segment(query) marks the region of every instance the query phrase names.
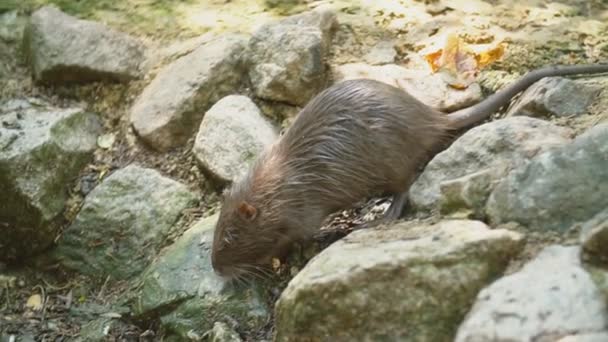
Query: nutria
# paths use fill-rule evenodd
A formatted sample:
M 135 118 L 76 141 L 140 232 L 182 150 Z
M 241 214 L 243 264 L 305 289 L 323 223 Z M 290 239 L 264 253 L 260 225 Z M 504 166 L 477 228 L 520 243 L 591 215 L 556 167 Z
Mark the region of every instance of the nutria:
M 340 82 L 319 93 L 303 108 L 287 131 L 272 145 L 262 152 L 244 177 L 236 182 L 225 192 L 212 246 L 212 264 L 217 273 L 230 278 L 260 271 L 273 257 L 283 255 L 293 242 L 309 239 L 331 213 L 350 207 L 361 200 L 380 193 L 393 195 L 393 201 L 386 214 L 387 219 L 395 219 L 399 217 L 407 197 L 407 192 L 416 175 L 416 169 L 433 156 L 455 131 L 479 123 L 508 103 L 512 97 L 543 77 L 608 72 L 608 65 L 549 66 L 530 72 L 518 81 L 475 105 L 447 115 L 430 108 L 401 89 L 374 80 L 360 79 Z

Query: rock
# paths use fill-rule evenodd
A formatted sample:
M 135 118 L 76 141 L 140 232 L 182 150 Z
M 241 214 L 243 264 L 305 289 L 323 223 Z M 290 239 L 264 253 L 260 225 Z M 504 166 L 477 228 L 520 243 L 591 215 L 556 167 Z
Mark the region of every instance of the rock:
M 239 322 L 243 329 L 259 328 L 265 323 L 269 313 L 259 288 L 255 286 L 247 288 L 237 287 L 224 281 L 214 273 L 211 264 L 210 253 L 217 214 L 201 220 L 187 231 L 173 244 L 164 251 L 153 264 L 149 266 L 142 276 L 142 285 L 134 312 L 138 315 L 156 314 L 161 316 L 161 323 L 167 331 L 184 339 L 190 334 L 201 336 L 209 330 L 214 329 L 214 322 L 229 320 Z
M 23 342 L 36 342 L 36 339 L 32 332 L 25 332 L 17 334 L 11 334 L 0 331 L 0 342 L 16 342 L 14 341 Z
M 461 177 L 444 181 L 439 184 L 440 192 L 440 196 L 437 204 L 440 213 L 445 215 L 469 217 L 480 219 L 484 217 L 485 204 L 498 180 L 500 180 L 507 172 L 508 168 L 506 164 L 502 164 L 497 166 L 484 169 L 480 171 L 471 173 Z
M 451 87 L 443 80 L 441 74 L 432 74 L 417 70 L 410 70 L 394 64 L 388 64 L 380 66 L 373 66 L 361 63 L 352 63 L 338 66 L 333 71 L 333 77 L 335 82 L 339 82 L 344 80 L 364 78 L 373 79 L 402 89 L 409 93 L 420 101 L 433 108 L 440 111 L 449 112 L 473 105 L 482 99 L 481 88 L 476 82 L 464 90 L 458 90 Z
M 455 141 L 449 148 L 434 157 L 410 189 L 411 204 L 419 210 L 432 210 L 441 205 L 443 211 L 474 210 L 480 217 L 479 208 L 485 208 L 485 203 L 495 184 L 508 170 L 527 161 L 538 153 L 568 142 L 571 131 L 542 120 L 525 117 L 514 117 L 494 121 L 472 128 Z M 471 186 L 472 193 L 467 194 L 460 190 Z
M 249 44 L 251 65 L 249 75 L 256 96 L 264 99 L 285 102 L 296 105 L 304 105 L 326 85 L 327 76 L 325 63 L 329 50 L 333 27 L 337 24 L 335 12 L 324 8 L 285 18 L 277 23 L 265 24 L 255 32 Z
M 76 19 L 51 6 L 44 6 L 32 14 L 24 35 L 24 48 L 35 80 L 45 82 L 78 82 L 107 80 L 126 81 L 140 77 L 142 73 L 139 66 L 145 60 L 145 51 L 143 45 L 136 39 L 95 22 Z
M 57 233 L 60 217 L 68 197 L 68 187 L 82 169 L 89 161 L 96 146 L 96 139 L 101 130 L 101 126 L 96 116 L 77 108 L 59 109 L 36 100 L 12 100 L 0 106 L 0 192 L 2 196 L 0 203 L 0 260 L 13 259 L 37 253 L 53 243 Z
M 371 65 L 378 65 L 394 63 L 397 53 L 394 47 L 394 42 L 390 41 L 381 41 L 374 46 L 364 57 L 364 60 Z
M 101 317 L 83 325 L 79 333 L 79 337 L 74 340 L 85 342 L 102 342 L 106 341 L 114 336 L 120 336 L 122 331 L 129 328 L 126 324 L 117 319 L 105 317 Z
M 568 335 L 583 336 L 593 333 L 605 333 L 608 326 L 608 309 L 601 294 L 588 274 L 579 263 L 579 247 L 551 246 L 543 250 L 538 257 L 524 266 L 519 272 L 502 278 L 480 292 L 475 304 L 458 331 L 455 342 L 480 341 L 551 341 Z
M 605 209 L 598 214 L 593 218 L 585 223 L 582 227 L 581 238 L 581 243 L 584 251 L 604 261 L 608 261 L 608 251 L 605 246 L 608 246 L 608 209 Z
M 560 77 L 543 78 L 524 91 L 520 98 L 508 111 L 507 116 L 518 115 L 524 115 L 536 117 L 559 116 L 557 117 L 575 116 L 587 113 L 587 107 L 591 104 L 598 94 L 601 88 L 595 86 L 587 85 L 583 83 Z
M 208 333 L 207 337 L 209 342 L 241 342 L 242 340 L 239 335 L 226 324 L 217 321 L 214 325 L 212 330 Z
M 593 333 L 577 335 L 571 335 L 564 337 L 560 338 L 557 342 L 603 342 L 608 341 L 608 332 L 604 332 L 606 333 Z
M 137 134 L 150 146 L 162 152 L 185 143 L 201 121 L 204 113 L 211 105 L 222 97 L 233 92 L 240 86 L 244 71 L 243 51 L 246 47 L 247 40 L 246 36 L 233 34 L 218 37 L 197 48 L 191 53 L 176 60 L 162 69 L 154 79 L 144 90 L 135 102 L 131 109 L 130 120 Z
M 243 174 L 254 159 L 264 147 L 268 146 L 277 138 L 277 134 L 272 126 L 262 115 L 259 109 L 248 97 L 239 95 L 230 95 L 217 102 L 205 115 L 196 138 L 194 146 L 194 154 L 200 164 L 216 178 L 223 182 L 231 181 Z
M 130 165 L 113 173 L 92 191 L 86 198 L 82 208 L 72 224 L 65 231 L 55 253 L 64 265 L 86 275 L 99 276 L 111 275 L 115 279 L 127 279 L 140 273 L 150 262 L 160 248 L 170 229 L 175 223 L 183 210 L 194 205 L 197 197 L 182 184 L 162 176 L 155 170 L 147 169 L 134 165 Z
M 26 24 L 26 19 L 19 15 L 18 11 L 11 11 L 4 13 L 0 14 L 0 40 L 3 40 L 7 42 L 15 42 L 22 38 L 24 29 Z
M 518 254 L 523 246 L 523 239 L 520 234 L 500 229 L 490 230 L 483 222 L 451 220 L 429 225 L 412 226 L 405 222 L 388 229 L 356 231 L 332 245 L 311 260 L 291 281 L 282 294 L 275 307 L 276 341 L 307 341 L 316 340 L 339 341 L 447 341 L 451 339 L 459 323 L 468 310 L 468 306 L 479 290 L 502 273 L 511 258 Z
M 608 206 L 608 157 L 608 123 L 597 125 L 578 137 L 571 143 L 538 155 L 525 166 L 514 170 L 495 187 L 488 201 L 486 211 L 491 222 L 495 224 L 512 221 L 520 223 L 532 230 L 547 231 L 565 231 L 575 223 L 588 220 Z

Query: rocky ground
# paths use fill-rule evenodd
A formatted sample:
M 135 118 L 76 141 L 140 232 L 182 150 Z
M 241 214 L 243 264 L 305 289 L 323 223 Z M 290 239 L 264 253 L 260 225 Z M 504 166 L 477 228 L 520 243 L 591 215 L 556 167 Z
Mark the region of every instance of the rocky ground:
M 258 152 L 276 138 L 308 100 L 331 82 L 358 77 L 374 78 L 404 88 L 433 108 L 450 111 L 473 104 L 532 69 L 543 65 L 606 62 L 608 55 L 608 5 L 601 1 L 564 0 L 504 1 L 364 1 L 82 1 L 10 0 L 0 3 L 0 239 L 0 341 L 148 341 L 173 340 L 256 341 L 379 340 L 458 341 L 608 341 L 606 250 L 608 193 L 608 109 L 607 77 L 551 78 L 538 82 L 485 124 L 467 131 L 426 166 L 411 190 L 407 221 L 389 227 L 357 231 L 326 248 L 332 241 L 348 233 L 354 224 L 377 216 L 388 204 L 379 198 L 330 219 L 314 245 L 301 247 L 287 262 L 275 265 L 271 278 L 249 284 L 226 284 L 212 274 L 208 254 L 221 188 L 240 175 Z M 504 54 L 487 65 L 465 89 L 455 89 L 445 74 L 429 72 L 428 55 L 446 47 L 445 36 L 454 35 L 477 51 L 492 51 L 502 43 Z

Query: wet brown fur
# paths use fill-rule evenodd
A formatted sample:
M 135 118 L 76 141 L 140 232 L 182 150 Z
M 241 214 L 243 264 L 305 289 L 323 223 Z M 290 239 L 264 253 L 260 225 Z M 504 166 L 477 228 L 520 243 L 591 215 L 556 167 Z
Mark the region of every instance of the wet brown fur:
M 327 216 L 338 210 L 347 208 L 361 200 L 377 194 L 405 194 L 413 181 L 418 167 L 434 155 L 443 144 L 449 141 L 453 131 L 482 121 L 516 94 L 542 77 L 573 74 L 607 72 L 608 66 L 604 65 L 552 67 L 532 71 L 519 81 L 476 105 L 448 115 L 431 109 L 401 89 L 376 81 L 361 79 L 341 82 L 321 92 L 306 105 L 286 133 L 262 153 L 246 175 L 226 191 L 215 233 L 212 255 L 213 266 L 218 273 L 231 277 L 249 273 L 257 273 L 262 265 L 269 265 L 271 257 L 283 254 L 293 242 L 310 238 Z

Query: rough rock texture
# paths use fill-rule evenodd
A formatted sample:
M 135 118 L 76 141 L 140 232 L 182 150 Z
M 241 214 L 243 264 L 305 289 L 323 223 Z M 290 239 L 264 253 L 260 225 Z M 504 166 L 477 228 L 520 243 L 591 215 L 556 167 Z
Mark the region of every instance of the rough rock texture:
M 35 80 L 49 82 L 57 82 L 111 80 L 126 81 L 141 76 L 140 64 L 145 60 L 144 46 L 135 39 L 95 22 L 76 19 L 51 6 L 45 6 L 32 14 L 30 21 L 24 35 L 24 46 Z
M 484 169 L 480 171 L 471 173 L 461 177 L 444 181 L 439 184 L 440 192 L 440 197 L 437 204 L 440 213 L 445 215 L 467 217 L 480 219 L 484 217 L 485 204 L 498 180 L 500 180 L 507 172 L 509 164 L 505 163 L 497 166 Z
M 373 66 L 361 63 L 352 63 L 338 66 L 333 71 L 333 77 L 336 82 L 351 79 L 367 78 L 377 80 L 402 89 L 406 91 L 419 100 L 429 106 L 440 111 L 450 112 L 461 108 L 468 107 L 478 102 L 482 99 L 481 87 L 476 83 L 472 84 L 464 90 L 458 90 L 451 87 L 443 80 L 441 75 L 437 74 L 431 74 L 415 70 L 410 70 L 394 64 L 390 64 L 379 66 Z
M 289 17 L 278 22 L 264 25 L 255 32 L 250 42 L 250 59 L 252 64 L 249 70 L 249 76 L 256 96 L 264 99 L 290 103 L 296 105 L 303 105 L 324 87 L 327 79 L 325 61 L 328 52 L 332 34 L 332 29 L 336 24 L 336 14 L 327 8 L 323 8 Z
M 395 42 L 391 41 L 381 41 L 371 48 L 371 50 L 364 56 L 364 60 L 368 63 L 372 65 L 378 65 L 394 63 L 395 57 L 398 55 L 394 47 Z
M 202 119 L 204 113 L 211 105 L 222 97 L 235 91 L 241 83 L 244 72 L 243 53 L 246 47 L 247 37 L 242 35 L 223 35 L 202 45 L 191 53 L 176 60 L 162 69 L 151 83 L 147 86 L 131 108 L 130 120 L 137 134 L 148 144 L 155 149 L 163 151 L 185 143 Z
M 525 115 L 535 117 L 558 116 L 560 117 L 580 115 L 586 113 L 587 108 L 593 101 L 601 89 L 596 86 L 592 86 L 565 78 L 557 77 L 545 78 L 537 82 L 526 90 L 521 96 L 519 100 L 509 109 L 507 116 L 516 115 Z
M 90 159 L 94 150 L 97 136 L 101 131 L 101 126 L 96 116 L 85 112 L 78 108 L 64 109 L 54 108 L 33 99 L 31 101 L 19 100 L 10 101 L 0 106 L 0 219 L 0 259 L 11 259 L 38 252 L 52 243 L 56 236 L 56 222 L 64 208 L 69 185 Z
M 241 342 L 242 340 L 239 335 L 226 324 L 221 322 L 216 322 L 213 327 L 213 328 L 207 336 L 209 342 Z
M 108 340 L 113 335 L 119 335 L 119 332 L 123 331 L 129 326 L 119 320 L 114 318 L 102 317 L 91 321 L 87 324 L 83 325 L 79 333 L 79 337 L 74 340 L 77 342 L 103 342 Z
M 581 235 L 581 241 L 584 251 L 604 261 L 608 261 L 608 237 L 608 209 L 605 209 L 583 225 Z
M 19 15 L 18 11 L 12 11 L 0 14 L 0 40 L 8 42 L 15 42 L 23 38 L 23 33 L 26 23 L 25 17 Z
M 146 169 L 133 164 L 113 173 L 91 192 L 86 198 L 82 208 L 72 224 L 65 231 L 56 252 L 63 264 L 84 274 L 95 276 L 111 275 L 115 279 L 127 279 L 140 273 L 157 253 L 170 229 L 177 220 L 183 210 L 195 204 L 197 197 L 182 184 L 162 176 L 156 170 Z
M 263 117 L 261 112 L 255 104 L 248 97 L 239 95 L 230 95 L 220 100 L 207 111 L 202 122 L 194 144 L 194 153 L 200 165 L 216 178 L 224 182 L 232 181 L 245 172 L 250 164 L 262 149 L 272 143 L 277 138 L 277 134 L 270 122 Z
M 162 315 L 161 322 L 167 331 L 184 339 L 191 333 L 201 336 L 207 331 L 214 328 L 214 322 L 219 321 L 230 322 L 237 321 L 244 325 L 243 327 L 252 329 L 261 326 L 265 321 L 268 314 L 268 309 L 257 287 L 237 288 L 216 276 L 211 266 L 210 253 L 213 235 L 213 229 L 217 220 L 217 214 L 203 219 L 188 230 L 173 244 L 163 252 L 155 262 L 149 266 L 142 276 L 142 284 L 137 304 L 134 310 L 137 315 L 144 315 L 154 312 Z
M 487 214 L 493 223 L 515 221 L 533 230 L 551 230 L 564 231 L 570 228 L 576 222 L 589 220 L 600 211 L 608 207 L 608 151 L 608 122 L 593 127 L 569 144 L 541 154 L 532 159 L 528 165 L 515 170 L 496 186 L 487 204 Z
M 608 332 L 604 332 L 606 333 L 593 333 L 567 336 L 559 339 L 557 342 L 603 342 L 608 341 Z
M 526 117 L 515 117 L 494 121 L 472 128 L 458 139 L 447 149 L 434 157 L 410 189 L 410 198 L 412 205 L 419 209 L 426 210 L 437 208 L 440 203 L 443 211 L 451 211 L 483 208 L 496 180 L 500 178 L 507 170 L 523 163 L 540 152 L 569 142 L 570 131 L 545 121 Z M 473 187 L 472 195 L 466 195 L 466 187 Z M 463 194 L 458 188 L 465 189 Z
M 589 275 L 582 267 L 579 260 L 579 247 L 552 246 L 543 250 L 537 258 L 528 264 L 519 272 L 502 278 L 480 292 L 474 306 L 464 322 L 460 327 L 456 338 L 456 342 L 481 341 L 554 341 L 570 335 L 586 335 L 592 333 L 608 333 L 608 309 L 602 296 Z
M 468 304 L 484 286 L 502 273 L 511 258 L 519 252 L 524 242 L 520 234 L 503 230 L 491 230 L 480 221 L 453 220 L 431 225 L 408 226 L 408 224 L 399 224 L 389 229 L 357 231 L 330 246 L 310 261 L 303 270 L 293 278 L 277 302 L 275 312 L 277 341 L 307 341 L 316 340 L 339 341 L 449 341 L 468 308 Z

